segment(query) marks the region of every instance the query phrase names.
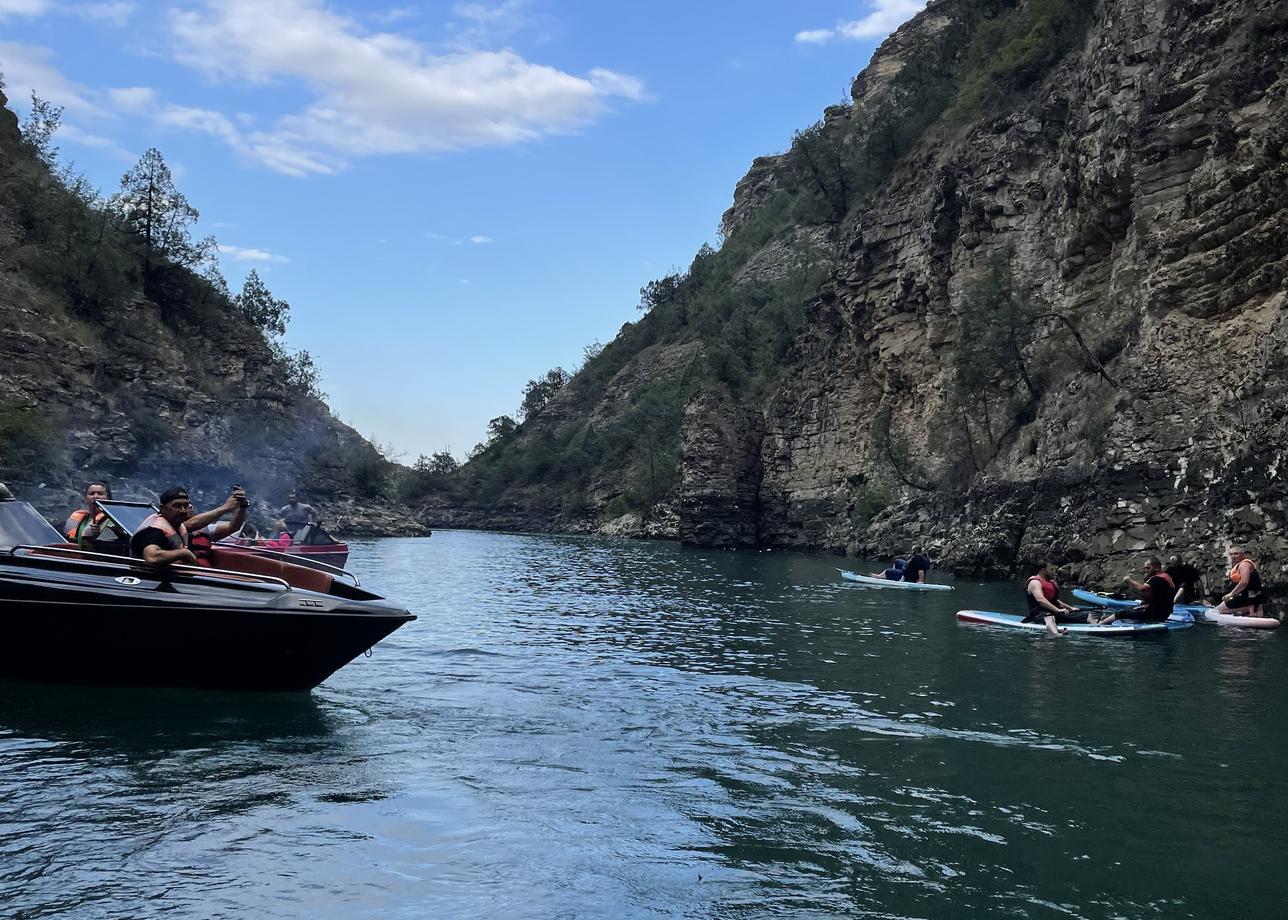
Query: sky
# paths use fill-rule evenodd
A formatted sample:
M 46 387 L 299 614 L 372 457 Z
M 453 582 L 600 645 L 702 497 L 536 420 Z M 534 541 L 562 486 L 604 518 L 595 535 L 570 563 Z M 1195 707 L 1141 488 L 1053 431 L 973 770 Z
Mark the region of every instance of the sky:
M 12 109 L 25 116 L 31 92 L 63 108 L 58 154 L 108 194 L 147 147 L 160 148 L 189 202 L 201 212 L 195 233 L 219 240 L 221 266 L 235 292 L 251 268 L 292 308 L 286 344 L 313 354 L 334 413 L 404 462 L 446 448 L 462 459 L 494 416 L 515 413 L 525 383 L 556 366 L 575 370 L 588 343 L 610 341 L 624 323 L 636 319 L 640 288 L 652 279 L 685 268 L 704 241 L 716 244 L 719 219 L 754 157 L 780 152 L 829 105 L 841 102 L 882 38 L 925 5 L 925 0 L 814 0 L 793 4 L 763 1 L 444 0 L 428 3 L 315 0 L 186 0 L 179 2 L 0 0 L 0 65 Z

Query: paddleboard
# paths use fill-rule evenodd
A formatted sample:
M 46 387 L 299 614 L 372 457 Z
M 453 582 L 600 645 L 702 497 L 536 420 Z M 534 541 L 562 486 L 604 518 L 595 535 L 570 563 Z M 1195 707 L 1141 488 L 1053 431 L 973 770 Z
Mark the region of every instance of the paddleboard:
M 1058 624 L 1060 628 L 1067 629 L 1070 635 L 1104 638 L 1137 638 L 1145 636 L 1163 634 L 1172 629 L 1184 628 L 1192 623 L 1173 627 L 1169 622 L 1143 623 L 1131 621 L 1117 621 L 1106 626 L 1087 624 Z M 957 611 L 956 617 L 959 622 L 977 623 L 1046 632 L 1044 622 L 1025 623 L 1023 615 L 974 610 Z
M 1074 597 L 1085 602 L 1111 608 L 1128 608 L 1137 606 L 1142 602 L 1135 600 L 1116 598 L 1081 588 L 1075 588 L 1070 592 Z M 1173 607 L 1174 612 L 1179 611 L 1195 615 L 1200 615 L 1208 608 L 1202 604 L 1188 605 L 1177 604 Z
M 1203 611 L 1203 616 L 1205 620 L 1221 625 L 1260 629 L 1272 629 L 1277 628 L 1281 625 L 1278 619 L 1271 617 L 1262 617 L 1215 613 L 1215 608 L 1208 608 Z
M 942 584 L 894 581 L 879 577 L 872 577 L 845 570 L 837 569 L 842 578 L 870 587 L 881 588 L 892 588 L 912 590 L 950 591 L 955 590 L 953 586 Z

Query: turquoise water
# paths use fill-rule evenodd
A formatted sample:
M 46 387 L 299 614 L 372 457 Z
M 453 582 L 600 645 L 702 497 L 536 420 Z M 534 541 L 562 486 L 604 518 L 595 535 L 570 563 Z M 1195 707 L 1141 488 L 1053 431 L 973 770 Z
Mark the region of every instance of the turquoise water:
M 1284 888 L 1277 869 L 1288 838 L 1288 724 L 1279 705 L 1288 665 L 1284 635 L 1206 626 L 1138 642 L 1043 637 L 954 622 L 956 608 L 1018 609 L 1018 586 L 958 580 L 956 593 L 880 592 L 841 582 L 834 559 L 777 553 L 711 553 L 658 544 L 443 531 L 429 540 L 387 540 L 355 545 L 351 565 L 369 585 L 403 601 L 421 617 L 306 697 L 0 686 L 0 917 L 226 917 L 1282 917 Z

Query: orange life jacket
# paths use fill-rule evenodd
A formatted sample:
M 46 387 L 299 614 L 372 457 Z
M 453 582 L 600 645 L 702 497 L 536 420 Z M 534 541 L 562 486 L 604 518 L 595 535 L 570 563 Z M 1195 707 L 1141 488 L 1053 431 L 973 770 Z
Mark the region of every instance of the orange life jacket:
M 64 525 L 64 536 L 71 542 L 78 542 L 81 530 L 90 513 L 87 509 L 76 509 L 69 517 Z M 108 519 L 105 512 L 100 511 L 94 517 L 92 522 L 100 525 Z
M 181 524 L 177 530 L 159 513 L 154 513 L 145 519 L 138 528 L 139 532 L 148 528 L 155 528 L 159 530 L 168 538 L 171 549 L 185 548 L 188 544 L 189 535 L 185 526 Z

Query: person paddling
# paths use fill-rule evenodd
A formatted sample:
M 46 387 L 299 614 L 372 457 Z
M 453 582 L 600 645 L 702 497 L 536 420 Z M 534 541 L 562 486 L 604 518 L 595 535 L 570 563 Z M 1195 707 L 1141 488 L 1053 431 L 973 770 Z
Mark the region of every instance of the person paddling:
M 1241 546 L 1230 546 L 1228 554 L 1232 567 L 1229 573 L 1228 589 L 1213 612 L 1217 614 L 1229 614 L 1247 616 L 1264 616 L 1264 596 L 1261 576 L 1255 563 Z
M 1057 626 L 1057 622 L 1092 622 L 1091 617 L 1079 613 L 1077 609 L 1059 600 L 1059 584 L 1054 580 L 1055 566 L 1048 562 L 1044 561 L 1037 564 L 1034 574 L 1029 577 L 1025 589 L 1025 594 L 1028 605 L 1028 614 L 1022 622 L 1029 623 L 1044 622 L 1047 630 L 1053 637 L 1067 634 L 1068 630 Z
M 1126 575 L 1123 580 L 1126 585 L 1139 593 L 1144 603 L 1136 607 L 1119 611 L 1111 611 L 1097 622 L 1101 625 L 1109 625 L 1119 618 L 1145 622 L 1166 622 L 1172 614 L 1177 588 L 1171 576 L 1163 571 L 1162 561 L 1157 557 L 1149 557 L 1143 565 L 1144 581 L 1137 581 Z

